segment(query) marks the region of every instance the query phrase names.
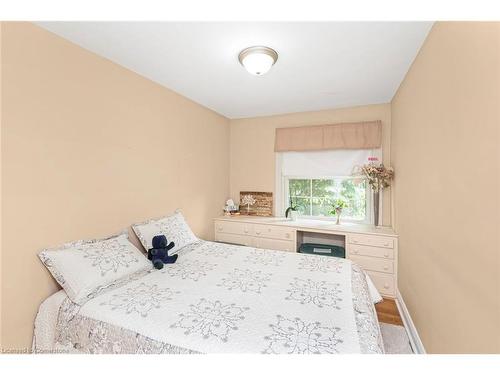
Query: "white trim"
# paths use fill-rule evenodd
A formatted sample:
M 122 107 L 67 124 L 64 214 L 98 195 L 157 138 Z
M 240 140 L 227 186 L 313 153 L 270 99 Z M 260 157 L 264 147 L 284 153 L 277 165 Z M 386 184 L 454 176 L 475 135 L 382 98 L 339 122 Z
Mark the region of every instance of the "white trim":
M 281 179 L 282 183 L 281 188 L 281 200 L 283 207 L 288 206 L 289 192 L 289 179 L 296 179 L 311 180 L 318 179 L 355 179 L 355 176 L 328 176 L 320 175 L 313 177 L 294 175 L 289 175 L 283 176 L 282 174 Z M 367 182 L 366 187 L 366 211 L 364 220 L 355 220 L 344 217 L 341 221 L 364 225 L 373 224 L 373 206 L 372 191 Z M 308 219 L 330 221 L 335 221 L 337 217 L 333 216 L 329 217 L 327 216 L 299 215 L 299 218 Z M 302 197 L 306 199 L 311 197 Z M 311 188 L 311 195 L 312 193 L 312 186 Z
M 327 176 L 317 175 L 312 176 L 286 175 L 283 174 L 283 156 L 286 152 L 275 152 L 275 174 L 274 205 L 274 216 L 279 217 L 284 217 L 285 210 L 288 206 L 288 179 L 293 178 L 306 179 L 337 178 L 342 177 L 349 178 L 353 178 L 354 176 L 331 175 Z M 343 217 L 343 221 L 359 224 L 365 224 L 369 225 L 374 223 L 373 206 L 373 196 L 371 187 L 367 186 L 366 193 L 366 214 L 364 220 L 350 220 Z M 384 226 L 384 190 L 381 190 L 379 204 L 379 226 Z M 371 149 L 372 156 L 375 156 L 381 163 L 383 159 L 383 149 L 381 148 Z M 336 217 L 318 217 L 305 215 L 300 218 L 335 221 Z M 392 188 L 390 192 L 391 208 L 391 227 L 393 218 Z
M 426 352 L 422 342 L 419 336 L 416 328 L 413 322 L 408 310 L 400 293 L 399 289 L 397 289 L 396 294 L 396 304 L 400 314 L 406 331 L 412 348 L 415 354 L 426 354 Z
M 274 217 L 284 217 L 284 212 L 287 207 L 283 207 L 283 199 L 284 190 L 283 192 L 284 187 L 282 173 L 282 153 L 276 151 L 275 156 L 275 183 L 274 206 Z

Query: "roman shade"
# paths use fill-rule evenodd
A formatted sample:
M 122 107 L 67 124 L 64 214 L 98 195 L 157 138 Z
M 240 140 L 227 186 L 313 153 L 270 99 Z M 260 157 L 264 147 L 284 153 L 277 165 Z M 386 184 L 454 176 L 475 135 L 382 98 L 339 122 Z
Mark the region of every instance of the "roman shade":
M 380 120 L 375 121 L 371 121 L 351 123 L 345 123 L 326 125 L 294 127 L 284 128 L 277 128 L 275 138 L 275 152 L 296 151 L 311 151 L 341 149 L 376 149 L 381 147 L 381 141 L 382 125 Z
M 335 176 L 351 176 L 353 172 L 354 167 L 368 163 L 370 157 L 375 157 L 381 160 L 382 153 L 380 149 L 340 149 L 338 150 L 329 150 L 302 152 L 285 152 L 281 153 L 281 177 L 300 178 L 309 178 L 313 179 L 320 178 L 329 178 Z

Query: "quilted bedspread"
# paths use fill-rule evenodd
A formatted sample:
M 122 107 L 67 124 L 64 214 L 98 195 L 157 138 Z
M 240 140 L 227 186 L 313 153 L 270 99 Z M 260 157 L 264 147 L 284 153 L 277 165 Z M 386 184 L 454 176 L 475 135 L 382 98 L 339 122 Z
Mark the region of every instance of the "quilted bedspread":
M 57 345 L 89 353 L 356 353 L 383 353 L 383 346 L 377 319 L 364 272 L 349 260 L 313 255 L 291 253 L 202 241 L 181 249 L 177 263 L 165 266 L 162 270 L 144 271 L 120 282 L 81 306 L 66 298 L 60 308 L 55 336 Z

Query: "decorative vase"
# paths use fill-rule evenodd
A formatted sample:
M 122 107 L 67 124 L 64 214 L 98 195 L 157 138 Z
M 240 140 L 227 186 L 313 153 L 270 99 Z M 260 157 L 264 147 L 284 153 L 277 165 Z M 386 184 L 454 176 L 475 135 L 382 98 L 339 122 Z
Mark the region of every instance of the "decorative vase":
M 340 218 L 342 211 L 343 210 L 338 210 L 337 208 L 336 212 L 337 216 L 336 223 L 336 225 L 340 225 Z
M 373 204 L 374 220 L 374 224 L 376 227 L 379 226 L 379 214 L 380 192 L 378 191 L 374 191 L 373 194 Z
M 292 221 L 296 221 L 298 218 L 298 211 L 294 210 L 291 210 L 290 212 L 290 216 Z

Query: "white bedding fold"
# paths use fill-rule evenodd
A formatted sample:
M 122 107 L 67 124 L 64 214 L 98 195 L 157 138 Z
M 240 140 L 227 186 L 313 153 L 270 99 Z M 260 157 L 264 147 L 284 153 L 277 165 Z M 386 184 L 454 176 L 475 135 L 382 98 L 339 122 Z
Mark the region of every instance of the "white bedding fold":
M 56 331 L 59 311 L 63 301 L 67 298 L 67 294 L 62 289 L 46 299 L 40 306 L 37 315 L 35 319 L 32 349 L 35 352 L 44 352 L 49 353 L 53 351 L 56 338 Z

